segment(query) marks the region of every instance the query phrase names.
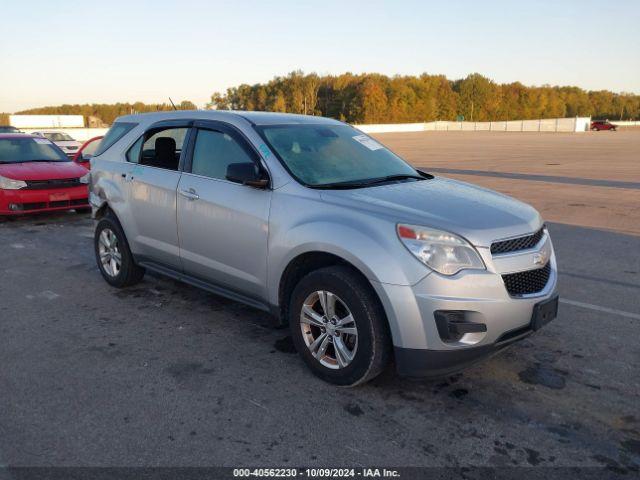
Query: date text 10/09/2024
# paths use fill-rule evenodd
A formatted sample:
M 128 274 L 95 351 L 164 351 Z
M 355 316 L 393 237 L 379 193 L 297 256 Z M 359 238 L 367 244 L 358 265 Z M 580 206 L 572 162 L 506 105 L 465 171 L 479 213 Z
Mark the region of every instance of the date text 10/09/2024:
M 239 478 L 243 477 L 266 478 L 293 478 L 297 477 L 320 478 L 355 478 L 359 477 L 366 478 L 399 478 L 400 474 L 397 470 L 382 468 L 362 468 L 358 469 L 348 468 L 309 468 L 305 469 L 285 468 L 257 468 L 251 469 L 245 468 L 233 469 L 233 476 Z

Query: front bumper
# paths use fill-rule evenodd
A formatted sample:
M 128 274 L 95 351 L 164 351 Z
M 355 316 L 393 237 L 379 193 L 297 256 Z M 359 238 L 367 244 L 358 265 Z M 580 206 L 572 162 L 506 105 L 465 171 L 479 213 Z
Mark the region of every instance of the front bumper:
M 493 258 L 488 249 L 478 249 L 487 267 L 486 271 L 463 271 L 449 277 L 432 272 L 415 285 L 408 286 L 394 285 L 372 282 L 385 308 L 393 339 L 397 371 L 401 374 L 420 376 L 439 376 L 446 375 L 499 351 L 506 346 L 532 333 L 531 324 L 535 305 L 557 296 L 557 266 L 550 240 L 547 235 L 536 248 L 513 255 L 506 255 Z M 550 269 L 549 277 L 543 289 L 533 294 L 520 296 L 511 296 L 507 290 L 502 275 L 520 270 L 532 269 L 531 257 L 546 251 Z M 484 330 L 465 333 L 454 339 L 443 339 L 436 322 L 435 315 L 437 311 L 452 312 L 464 312 L 465 319 L 474 324 L 482 324 Z
M 541 327 L 537 325 L 535 314 L 527 325 L 503 333 L 495 343 L 473 347 L 445 350 L 429 350 L 395 347 L 394 352 L 398 374 L 405 376 L 439 377 L 455 373 L 479 361 L 490 357 L 513 343 L 525 338 Z M 558 295 L 545 300 L 554 304 L 557 313 Z M 553 316 L 545 319 L 545 324 L 555 318 L 556 312 Z
M 38 189 L 0 190 L 0 215 L 5 216 L 22 215 L 32 213 L 66 210 L 80 208 L 88 208 L 88 190 L 86 185 L 67 188 L 51 189 Z

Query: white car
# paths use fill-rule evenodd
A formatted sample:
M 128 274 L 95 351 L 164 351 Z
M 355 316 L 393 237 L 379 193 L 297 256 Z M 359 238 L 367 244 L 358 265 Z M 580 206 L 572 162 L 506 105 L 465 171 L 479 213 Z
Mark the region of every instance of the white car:
M 38 136 L 46 138 L 61 148 L 68 157 L 74 157 L 82 144 L 74 139 L 66 133 L 53 130 L 32 132 L 32 134 Z

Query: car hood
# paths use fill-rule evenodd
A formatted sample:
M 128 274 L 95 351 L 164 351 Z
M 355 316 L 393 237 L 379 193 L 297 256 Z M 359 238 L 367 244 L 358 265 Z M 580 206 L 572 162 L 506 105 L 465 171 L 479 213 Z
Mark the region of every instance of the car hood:
M 75 162 L 69 161 L 67 162 L 30 162 L 6 164 L 0 164 L 0 175 L 9 178 L 17 180 L 49 180 L 75 178 L 81 177 L 86 174 L 88 170 Z
M 394 221 L 415 224 L 445 230 L 462 236 L 478 247 L 489 247 L 493 241 L 509 237 L 528 234 L 540 228 L 542 220 L 538 212 L 529 205 L 497 192 L 467 183 L 436 176 L 434 179 L 414 182 L 405 182 L 351 190 L 328 190 L 321 193 L 323 200 L 350 208 L 365 210 L 390 218 Z

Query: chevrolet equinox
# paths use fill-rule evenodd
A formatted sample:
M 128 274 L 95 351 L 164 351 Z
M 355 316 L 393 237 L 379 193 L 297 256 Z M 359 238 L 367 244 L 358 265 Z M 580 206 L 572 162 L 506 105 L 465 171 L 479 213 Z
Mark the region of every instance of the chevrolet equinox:
M 91 160 L 90 199 L 96 224 L 94 245 L 97 263 L 105 281 L 117 288 L 139 283 L 147 269 L 271 313 L 276 325 L 289 325 L 294 345 L 307 366 L 322 379 L 340 385 L 355 385 L 376 377 L 392 359 L 399 374 L 430 377 L 450 374 L 538 330 L 557 315 L 557 268 L 550 236 L 538 212 L 529 205 L 484 188 L 418 171 L 368 135 L 344 123 L 322 117 L 260 112 L 205 111 L 176 111 L 119 117 L 109 130 Z

